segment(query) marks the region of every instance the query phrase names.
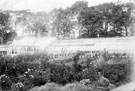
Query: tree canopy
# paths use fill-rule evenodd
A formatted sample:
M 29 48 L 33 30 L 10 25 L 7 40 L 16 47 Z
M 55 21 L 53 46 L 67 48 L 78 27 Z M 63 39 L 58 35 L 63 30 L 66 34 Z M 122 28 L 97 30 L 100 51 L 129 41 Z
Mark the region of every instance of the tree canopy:
M 88 2 L 86 1 L 78 1 L 71 5 L 72 6 L 65 8 L 67 9 L 58 8 L 60 9 L 54 9 L 48 13 L 44 12 L 32 12 L 28 10 L 14 11 L 0 11 L 0 35 L 1 43 L 5 43 L 10 40 L 13 40 L 15 36 L 19 36 L 18 32 L 19 33 L 22 33 L 22 36 L 28 35 L 35 36 L 54 36 L 60 39 L 83 38 L 107 37 L 128 36 L 132 36 L 134 28 L 133 27 L 133 23 L 135 19 L 134 4 L 130 2 L 126 3 L 116 2 L 118 3 L 105 3 L 94 6 L 88 6 Z
M 9 21 L 9 19 L 10 15 L 6 12 L 0 11 L 0 43 L 3 44 L 6 40 L 7 36 L 5 35 L 7 35 L 10 28 Z
M 131 3 L 121 4 L 109 3 L 106 3 L 92 7 L 86 8 L 88 9 L 83 9 L 80 13 L 78 18 L 79 22 L 80 22 L 87 32 L 84 32 L 84 30 L 81 31 L 83 31 L 83 35 L 85 34 L 86 36 L 84 37 L 107 37 L 124 36 L 129 36 L 129 33 L 132 31 L 128 31 L 130 27 L 130 25 L 134 17 L 131 16 L 131 13 L 133 9 L 133 4 Z

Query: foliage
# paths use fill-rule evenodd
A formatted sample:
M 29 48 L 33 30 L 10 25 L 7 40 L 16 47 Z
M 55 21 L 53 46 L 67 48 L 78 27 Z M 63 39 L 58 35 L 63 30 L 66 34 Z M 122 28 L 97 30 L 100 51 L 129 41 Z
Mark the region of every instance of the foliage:
M 91 8 L 87 8 L 83 10 L 82 10 L 78 18 L 80 23 L 81 23 L 84 28 L 85 28 L 87 29 L 82 32 L 88 35 L 84 35 L 83 33 L 82 37 L 87 37 L 85 38 L 93 37 L 97 37 L 98 30 L 101 28 L 99 27 L 103 25 L 100 24 L 102 24 L 101 20 L 102 18 L 101 14 L 94 9 L 94 7 L 89 7 Z M 90 12 L 92 13 L 89 13 Z
M 46 35 L 54 36 L 60 39 L 68 39 L 77 38 L 106 37 L 125 36 L 129 36 L 133 35 L 133 23 L 135 18 L 134 15 L 134 4 L 132 3 L 123 3 L 119 2 L 113 3 L 105 3 L 94 6 L 88 6 L 88 2 L 86 1 L 77 1 L 70 7 L 65 8 L 67 9 L 58 8 L 60 9 L 54 9 L 48 13 L 44 12 L 39 12 L 35 13 L 28 10 L 14 11 L 0 11 L 0 28 L 1 26 L 0 33 L 1 43 L 5 43 L 9 41 L 12 41 L 16 36 L 20 36 L 19 33 L 20 32 L 22 36 L 28 35 L 35 36 L 48 36 Z
M 32 88 L 36 86 L 40 86 L 45 84 L 49 82 L 55 82 L 55 83 L 63 85 L 74 82 L 79 82 L 84 79 L 89 79 L 92 83 L 97 81 L 99 80 L 99 76 L 98 72 L 101 72 L 101 76 L 102 75 L 108 79 L 109 79 L 110 82 L 116 85 L 121 84 L 122 82 L 127 80 L 127 76 L 129 73 L 128 65 L 126 64 L 119 64 L 107 65 L 107 64 L 99 66 L 100 67 L 95 67 L 95 62 L 94 64 L 95 59 L 98 59 L 98 56 L 91 57 L 87 59 L 86 63 L 80 63 L 80 55 L 82 55 L 82 53 L 77 53 L 71 60 L 73 61 L 72 65 L 66 65 L 66 63 L 58 64 L 53 64 L 48 61 L 48 57 L 45 55 L 34 55 L 20 56 L 12 58 L 8 57 L 1 57 L 0 67 L 0 74 L 2 75 L 6 75 L 7 78 L 2 79 L 5 83 L 0 82 L 3 84 L 8 84 L 7 87 L 1 88 L 4 89 L 8 89 L 16 87 L 16 85 L 14 84 L 20 83 L 24 86 L 23 89 L 27 90 Z M 103 55 L 104 53 L 101 54 L 101 56 L 106 57 L 101 60 L 106 60 L 107 62 L 109 57 L 110 59 L 110 55 L 116 56 L 118 57 L 122 55 L 117 55 L 111 54 Z M 15 88 L 18 89 L 20 88 Z M 37 62 L 38 60 L 38 64 Z
M 4 40 L 6 36 L 4 35 L 6 34 L 8 29 L 9 29 L 9 19 L 10 15 L 6 12 L 0 11 L 0 44 L 3 44 L 5 41 Z
M 9 90 L 11 86 L 11 82 L 12 82 L 9 76 L 5 75 L 1 75 L 0 80 L 1 89 L 4 90 Z
M 36 36 L 46 36 L 49 31 L 47 27 L 48 17 L 48 15 L 44 12 L 38 12 L 37 14 L 33 14 L 29 15 L 29 26 L 27 27 L 28 29 L 28 31 L 33 32 L 33 35 Z
M 23 91 L 24 90 L 24 86 L 22 82 L 18 82 L 15 84 L 13 83 L 11 87 L 11 90 L 16 91 Z
M 67 8 L 67 10 L 59 9 L 54 11 L 55 15 L 55 18 L 53 22 L 52 23 L 53 31 L 56 37 L 58 37 L 60 39 L 65 39 L 70 37 L 70 34 L 74 31 L 72 31 L 74 24 L 71 20 L 70 18 L 71 18 L 70 12 Z
M 123 82 L 129 78 L 127 78 L 128 76 L 128 71 L 126 70 L 130 70 L 126 68 L 128 67 L 124 64 L 116 64 L 114 65 L 109 65 L 103 66 L 100 70 L 102 75 L 109 79 L 111 83 L 116 84 L 114 85 L 118 85 L 122 83 L 122 80 Z
M 133 11 L 133 6 L 135 6 L 131 3 L 125 3 L 127 4 L 120 3 L 122 4 L 116 3 L 103 3 L 105 4 L 96 5 L 98 6 L 89 7 L 85 9 L 82 10 L 79 15 L 78 20 L 81 24 L 84 29 L 82 30 L 83 34 L 82 32 L 82 37 L 87 37 L 85 38 L 92 37 L 106 37 L 123 36 L 128 36 L 131 31 L 129 33 L 128 30 L 129 28 L 133 18 L 133 16 L 131 16 L 131 14 Z M 127 5 L 131 4 L 130 5 L 130 6 Z
M 76 14 L 80 13 L 80 11 L 88 7 L 88 2 L 86 1 L 78 1 L 76 2 L 72 5 L 70 9 L 72 13 L 72 14 L 76 15 Z

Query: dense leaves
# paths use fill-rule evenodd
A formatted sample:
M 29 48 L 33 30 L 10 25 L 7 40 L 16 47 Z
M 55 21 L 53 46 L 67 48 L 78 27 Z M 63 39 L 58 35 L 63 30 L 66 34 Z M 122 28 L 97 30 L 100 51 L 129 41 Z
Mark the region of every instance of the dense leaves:
M 4 43 L 4 39 L 6 36 L 4 35 L 8 32 L 6 31 L 9 30 L 9 19 L 10 15 L 6 12 L 4 12 L 0 11 L 0 44 L 3 44 Z
M 5 90 L 12 88 L 17 89 L 24 89 L 26 90 L 34 87 L 35 86 L 40 86 L 45 84 L 49 82 L 53 82 L 64 85 L 68 83 L 77 82 L 79 82 L 84 79 L 88 79 L 92 82 L 97 82 L 99 78 L 99 76 L 98 72 L 101 72 L 102 75 L 110 80 L 110 82 L 116 85 L 120 85 L 122 82 L 127 81 L 127 76 L 129 73 L 129 71 L 128 64 L 119 64 L 107 65 L 107 64 L 96 67 L 94 62 L 101 57 L 96 56 L 89 58 L 88 58 L 86 62 L 80 63 L 80 57 L 78 56 L 82 55 L 82 53 L 78 53 L 70 60 L 72 60 L 72 64 L 70 65 L 66 65 L 66 63 L 56 64 L 54 63 L 49 62 L 48 59 L 47 55 L 34 55 L 20 56 L 12 58 L 8 57 L 1 57 L 0 61 L 0 71 L 1 79 L 0 83 L 3 88 L 1 89 L 7 89 Z M 111 54 L 109 54 L 105 56 L 103 54 L 99 54 L 104 57 L 103 58 L 104 62 L 105 62 L 109 61 L 110 55 Z M 19 82 L 20 83 L 23 85 L 23 88 L 21 86 L 20 88 L 18 87 L 16 88 L 16 86 Z M 112 56 L 121 57 L 121 55 L 116 55 L 112 54 Z M 2 86 L 7 83 L 6 87 Z M 64 61 L 66 62 L 66 60 L 62 60 Z
M 1 43 L 5 43 L 9 41 L 11 41 L 17 36 L 28 36 L 26 35 L 35 36 L 54 36 L 58 38 L 59 39 L 72 39 L 77 38 L 106 37 L 127 36 L 132 36 L 134 33 L 134 29 L 133 25 L 135 17 L 134 14 L 134 4 L 130 2 L 131 3 L 123 3 L 119 2 L 113 3 L 105 3 L 94 6 L 88 6 L 88 2 L 86 1 L 77 1 L 70 7 L 65 8 L 67 9 L 58 8 L 60 9 L 54 9 L 48 13 L 44 12 L 39 12 L 35 13 L 28 10 L 14 11 L 0 11 L 0 35 Z
M 135 6 L 131 3 L 121 4 L 123 3 L 106 3 L 92 7 L 89 7 L 85 9 L 82 10 L 79 15 L 78 19 L 84 29 L 82 31 L 82 37 L 106 37 L 123 36 L 128 36 L 132 30 L 129 31 L 130 25 L 132 21 L 133 17 L 131 14 L 133 11 L 133 6 Z
M 123 82 L 127 79 L 127 75 L 129 74 L 127 70 L 127 68 L 125 64 L 116 64 L 114 65 L 108 65 L 101 68 L 101 72 L 104 76 L 110 80 L 110 82 L 116 85 L 120 85 L 119 81 L 120 82 L 123 81 Z

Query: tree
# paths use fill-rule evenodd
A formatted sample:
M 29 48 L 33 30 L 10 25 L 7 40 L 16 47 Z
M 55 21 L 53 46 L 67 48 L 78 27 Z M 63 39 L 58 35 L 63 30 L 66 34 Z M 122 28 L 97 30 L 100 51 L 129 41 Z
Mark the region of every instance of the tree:
M 134 8 L 134 4 L 132 3 L 125 3 L 127 4 L 123 4 L 123 10 L 121 15 L 121 19 L 122 18 L 120 22 L 121 24 L 121 26 L 123 26 L 125 30 L 126 34 L 124 35 L 128 36 L 130 32 L 132 32 L 132 30 L 130 31 L 128 31 L 130 27 L 131 27 L 134 20 L 134 16 L 132 15 L 133 13 Z
M 48 14 L 44 12 L 38 12 L 38 13 L 30 15 L 29 18 L 30 25 L 29 23 L 28 27 L 28 31 L 31 31 L 34 36 L 44 36 L 48 34 L 48 29 L 47 25 L 48 19 Z
M 10 12 L 14 15 L 11 16 L 12 20 L 10 21 L 12 21 L 12 25 L 13 29 L 17 32 L 17 36 L 20 36 L 20 34 L 19 34 L 20 32 L 23 37 L 25 32 L 26 34 L 27 30 L 27 27 L 30 25 L 29 16 L 33 14 L 28 10 L 22 10 L 20 11 L 14 11 Z M 19 33 L 18 34 L 18 32 L 19 32 Z
M 8 21 L 10 16 L 9 13 L 8 13 L 1 11 L 0 12 L 0 36 L 1 44 L 5 43 L 4 42 L 5 33 L 6 33 L 9 28 L 9 26 Z
M 59 9 L 55 11 L 55 18 L 52 24 L 53 26 L 53 31 L 54 31 L 56 36 L 61 39 L 65 39 L 69 38 L 72 31 L 73 25 L 73 23 L 70 19 L 70 13 L 67 9 L 67 11 L 62 9 Z
M 10 31 L 10 32 L 5 33 L 4 41 L 5 43 L 9 41 L 13 41 L 14 39 L 17 35 L 18 34 L 14 31 Z
M 93 37 L 97 37 L 98 35 L 97 36 L 99 29 L 100 31 L 100 27 L 102 23 L 101 20 L 102 22 L 102 17 L 100 13 L 96 11 L 94 7 L 89 7 L 91 8 L 84 9 L 84 10 L 80 12 L 78 19 L 79 21 L 85 29 L 86 30 L 81 31 L 84 33 L 82 33 L 82 37 L 87 37 L 85 38 Z
M 131 24 L 133 20 L 133 16 L 132 18 L 131 14 L 133 10 L 133 3 L 125 3 L 127 4 L 119 3 L 106 3 L 102 4 L 95 6 L 84 9 L 80 12 L 78 19 L 80 23 L 83 27 L 82 33 L 82 37 L 87 37 L 85 38 L 92 37 L 107 37 L 124 36 L 128 36 L 129 34 L 129 29 Z
M 86 1 L 78 1 L 76 2 L 70 7 L 71 13 L 75 15 L 79 14 L 82 10 L 88 7 L 88 2 Z
M 107 37 L 108 35 L 108 31 L 111 31 L 109 30 L 110 24 L 110 23 L 112 20 L 112 8 L 114 5 L 114 3 L 105 3 L 95 6 L 97 12 L 99 12 L 100 16 L 101 14 L 102 20 L 99 22 L 102 22 L 102 24 L 100 28 L 101 28 L 99 32 L 100 37 Z
M 57 36 L 57 37 L 61 37 L 63 39 L 70 38 L 72 38 L 70 37 L 75 38 L 75 29 L 76 27 L 79 32 L 80 27 L 81 27 L 79 23 L 78 22 L 77 18 L 79 13 L 80 13 L 80 11 L 86 8 L 87 6 L 88 8 L 88 2 L 84 1 L 78 1 L 76 2 L 72 5 L 72 6 L 65 9 L 66 10 L 59 8 L 61 9 L 56 9 L 52 10 L 50 16 L 51 14 L 52 19 L 51 17 L 51 22 L 53 34 Z
M 116 3 L 112 8 L 112 17 L 111 24 L 113 27 L 112 32 L 116 33 L 116 35 L 121 36 L 128 36 L 129 35 L 129 31 L 128 31 L 132 22 L 133 18 L 131 15 L 131 14 L 133 10 L 133 3 L 125 3 L 127 4 L 120 3 Z
M 73 4 L 73 5 L 70 7 L 71 16 L 74 24 L 74 29 L 76 29 L 74 30 L 76 33 L 74 33 L 78 35 L 78 38 L 80 35 L 81 34 L 81 28 L 83 27 L 81 25 L 79 22 L 77 18 L 78 18 L 79 14 L 80 14 L 80 12 L 85 9 L 88 8 L 88 2 L 87 1 L 78 1 Z M 78 34 L 77 33 L 78 33 Z M 77 37 L 77 36 L 76 36 Z
M 16 17 L 15 26 L 19 24 L 20 23 L 25 26 L 29 25 L 29 16 L 33 14 L 28 10 L 22 10 L 20 11 L 13 11 L 15 12 L 12 12 L 16 14 Z
M 16 26 L 20 24 L 21 25 L 23 29 L 22 28 L 23 32 L 24 33 L 25 33 L 29 35 L 37 36 L 43 34 L 45 31 L 45 34 L 48 30 L 47 29 L 47 25 L 46 27 L 48 20 L 48 14 L 45 12 L 39 12 L 35 13 L 31 12 L 28 10 L 23 10 L 21 11 L 15 11 L 17 17 L 15 22 L 15 26 Z

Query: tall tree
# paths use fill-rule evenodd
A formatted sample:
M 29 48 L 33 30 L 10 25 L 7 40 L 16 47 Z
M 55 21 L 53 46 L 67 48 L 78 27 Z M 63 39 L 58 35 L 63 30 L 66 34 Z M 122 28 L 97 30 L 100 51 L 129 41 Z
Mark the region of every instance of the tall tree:
M 5 33 L 6 33 L 9 28 L 9 26 L 8 21 L 10 16 L 9 13 L 1 11 L 0 12 L 0 41 L 1 39 L 0 43 L 3 44 L 4 42 Z
M 119 3 L 103 3 L 105 4 L 101 4 L 96 6 L 90 7 L 81 11 L 81 13 L 79 15 L 78 19 L 80 23 L 84 28 L 83 33 L 84 37 L 97 37 L 97 35 L 100 37 L 106 37 L 123 36 L 128 36 L 129 32 L 129 29 L 131 24 L 133 20 L 133 16 L 132 18 L 131 14 L 133 10 L 133 3 L 125 3 L 127 4 Z M 88 32 L 85 32 L 86 31 Z
M 20 11 L 15 11 L 16 15 L 17 19 L 16 17 L 15 26 L 21 25 L 18 27 L 22 26 L 23 30 L 22 28 L 22 32 L 28 35 L 30 35 L 37 36 L 42 34 L 43 36 L 43 33 L 47 33 L 48 30 L 47 29 L 48 15 L 46 12 L 39 12 L 33 13 L 35 12 L 31 12 L 28 10 L 24 10 Z
M 114 3 L 105 3 L 95 6 L 96 11 L 99 12 L 100 16 L 101 14 L 102 20 L 99 22 L 102 22 L 102 25 L 99 27 L 101 27 L 100 34 L 101 38 L 103 36 L 104 37 L 108 36 L 108 34 L 110 23 L 112 20 L 112 8 L 114 5 Z
M 70 33 L 72 32 L 73 24 L 70 19 L 70 17 L 69 13 L 70 15 L 69 11 L 66 11 L 62 9 L 59 9 L 55 11 L 55 15 L 56 13 L 55 18 L 52 24 L 53 26 L 53 31 L 54 31 L 56 36 L 61 39 L 65 39 L 70 37 Z
M 100 27 L 102 23 L 102 21 L 101 23 L 102 17 L 99 12 L 96 11 L 94 7 L 90 7 L 90 8 L 85 9 L 82 11 L 81 12 L 78 18 L 79 21 L 85 29 L 86 30 L 82 30 L 83 34 L 82 32 L 82 37 L 87 37 L 85 38 L 92 37 L 97 37 L 98 35 L 97 36 L 99 29 L 100 31 Z
M 78 1 L 74 3 L 70 8 L 72 14 L 76 15 L 80 13 L 83 9 L 88 8 L 88 2 L 86 1 Z
M 123 26 L 125 31 L 125 35 L 128 36 L 130 36 L 129 33 L 135 30 L 132 30 L 128 31 L 130 27 L 131 29 L 132 25 L 133 21 L 134 23 L 134 19 L 135 17 L 133 15 L 135 14 L 134 11 L 134 4 L 132 3 L 128 3 L 121 5 L 123 6 L 123 10 L 121 15 L 121 19 L 122 18 L 120 22 L 121 24 L 121 26 Z
M 128 36 L 129 34 L 129 29 L 132 22 L 133 18 L 131 15 L 131 14 L 133 10 L 133 4 L 131 3 L 127 3 L 125 4 L 121 3 L 117 3 L 117 5 L 116 3 L 112 9 L 112 17 L 111 24 L 113 27 L 112 32 L 115 33 L 117 34 L 115 35 L 124 36 Z
M 79 1 L 75 2 L 70 8 L 71 14 L 71 16 L 74 23 L 74 26 L 75 30 L 73 31 L 77 32 L 75 34 L 79 36 L 78 37 L 80 36 L 82 27 L 77 18 L 78 18 L 79 15 L 81 11 L 87 8 L 88 8 L 88 2 L 86 1 Z M 79 34 L 77 34 L 77 33 L 78 33 Z
M 33 14 L 29 16 L 29 20 L 28 31 L 34 32 L 32 34 L 36 36 L 44 36 L 48 34 L 48 29 L 47 25 L 48 19 L 48 14 L 44 12 L 37 12 L 35 15 L 33 12 Z

